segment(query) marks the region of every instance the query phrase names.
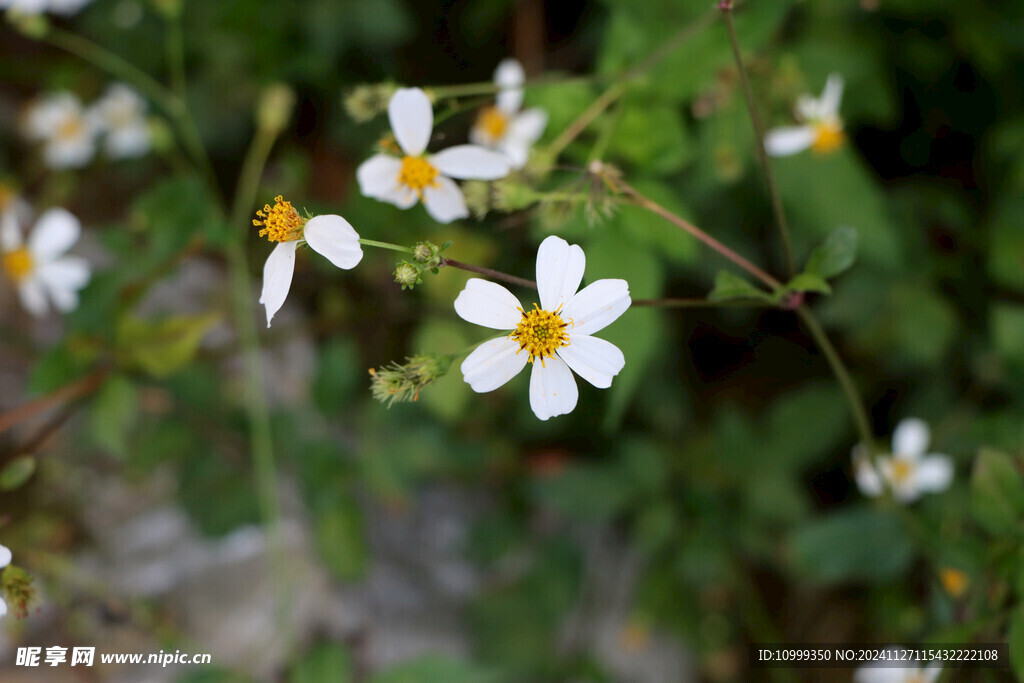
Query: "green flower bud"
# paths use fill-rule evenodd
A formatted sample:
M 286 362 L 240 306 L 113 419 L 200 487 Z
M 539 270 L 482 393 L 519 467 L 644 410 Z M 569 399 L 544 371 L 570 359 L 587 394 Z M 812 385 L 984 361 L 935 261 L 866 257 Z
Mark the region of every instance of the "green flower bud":
M 398 263 L 394 272 L 395 282 L 399 283 L 403 290 L 412 288 L 417 285 L 422 283 L 420 276 L 420 270 L 414 265 L 406 261 Z
M 16 30 L 28 38 L 35 40 L 40 40 L 44 38 L 48 32 L 49 28 L 49 21 L 43 14 L 25 13 L 12 8 L 7 13 L 7 19 Z
M 265 88 L 261 95 L 256 114 L 257 123 L 260 128 L 271 133 L 279 133 L 287 124 L 294 106 L 295 98 L 292 88 L 282 83 L 275 83 Z
M 359 85 L 343 95 L 342 100 L 343 105 L 350 117 L 358 123 L 364 123 L 387 111 L 388 104 L 396 89 L 395 84 Z

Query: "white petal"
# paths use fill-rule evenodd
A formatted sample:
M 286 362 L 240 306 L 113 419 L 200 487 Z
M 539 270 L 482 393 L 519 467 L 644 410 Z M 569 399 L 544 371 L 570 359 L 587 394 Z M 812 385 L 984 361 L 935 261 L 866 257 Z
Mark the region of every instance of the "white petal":
M 520 350 L 519 346 L 506 336 L 481 343 L 463 362 L 461 368 L 465 380 L 473 390 L 479 393 L 489 392 L 503 385 L 520 372 L 527 362 L 529 354 Z
M 42 317 L 47 313 L 48 307 L 43 286 L 41 282 L 33 278 L 29 278 L 19 284 L 18 290 L 20 299 L 24 308 L 31 314 L 36 317 Z
M 81 226 L 79 220 L 67 210 L 60 208 L 54 208 L 46 211 L 37 221 L 28 241 L 29 250 L 35 259 L 42 262 L 50 261 L 64 253 L 78 240 L 81 230 Z
M 22 245 L 22 237 L 18 222 L 18 212 L 13 208 L 8 208 L 0 217 L 0 251 L 7 252 L 19 249 Z
M 295 254 L 298 241 L 281 242 L 275 247 L 265 262 L 262 293 L 259 302 L 265 305 L 267 317 L 267 325 L 269 328 L 273 317 L 283 304 L 289 291 L 294 271 L 295 261 Z
M 815 135 L 814 130 L 808 126 L 799 126 L 795 127 L 786 127 L 773 129 L 766 134 L 764 142 L 766 152 L 772 156 L 785 156 L 792 155 L 807 149 L 812 145 Z
M 350 224 L 343 217 L 336 215 L 320 215 L 308 220 L 303 233 L 306 243 L 315 251 L 325 257 L 337 267 L 347 270 L 355 267 L 361 260 L 363 256 L 358 234 Z
M 5 600 L 0 596 L 0 617 L 7 615 L 8 609 Z
M 828 76 L 822 95 L 819 101 L 819 114 L 821 118 L 835 117 L 838 113 L 844 88 L 844 79 L 839 73 L 833 73 Z
M 554 311 L 566 304 L 576 292 L 582 280 L 585 268 L 585 254 L 578 245 L 569 245 L 565 240 L 555 236 L 549 236 L 541 244 L 538 250 L 536 269 L 537 284 L 541 307 L 545 310 Z
M 935 454 L 924 458 L 918 462 L 914 472 L 916 486 L 920 491 L 939 492 L 948 488 L 952 481 L 954 473 L 952 461 L 948 456 Z
M 466 321 L 489 328 L 503 330 L 513 330 L 522 318 L 521 305 L 517 298 L 503 286 L 477 278 L 471 278 L 455 301 L 454 307 L 458 315 Z
M 930 432 L 926 423 L 922 420 L 915 418 L 908 418 L 899 422 L 894 430 L 892 448 L 893 454 L 915 457 L 923 455 L 927 449 L 930 439 Z
M 56 308 L 65 313 L 75 309 L 78 304 L 78 293 L 88 282 L 90 274 L 88 262 L 84 258 L 68 256 L 46 264 L 40 267 L 37 274 L 37 278 L 51 298 Z
M 432 131 L 433 121 L 432 105 L 426 95 L 420 88 L 404 88 L 396 91 L 389 102 L 388 110 L 390 123 L 398 144 L 407 155 L 420 157 L 426 149 Z
M 401 160 L 384 154 L 378 154 L 360 164 L 356 174 L 361 193 L 368 197 L 379 199 L 396 189 L 402 164 Z
M 532 145 L 520 139 L 510 138 L 506 137 L 496 148 L 507 157 L 512 169 L 519 169 L 523 167 L 528 160 Z
M 505 156 L 499 153 L 478 145 L 458 145 L 447 149 L 430 157 L 429 161 L 444 175 L 452 178 L 467 179 L 492 180 L 502 178 L 508 175 L 511 169 L 509 161 Z
M 429 214 L 440 223 L 448 223 L 456 219 L 469 217 L 469 213 L 461 190 L 455 182 L 441 175 L 434 179 L 438 186 L 425 188 L 423 194 L 423 202 Z
M 862 444 L 858 444 L 852 451 L 853 468 L 855 480 L 859 489 L 863 495 L 874 497 L 881 495 L 883 491 L 883 484 L 880 475 L 871 462 L 870 451 Z
M 537 108 L 532 108 L 523 112 L 514 118 L 510 125 L 510 129 L 507 135 L 533 144 L 540 138 L 546 127 L 548 120 L 548 115 L 544 110 Z
M 513 58 L 507 58 L 500 62 L 494 73 L 494 82 L 500 89 L 496 98 L 498 108 L 508 114 L 514 113 L 520 109 L 523 97 L 522 87 L 525 82 L 525 73 L 521 64 Z
M 578 398 L 578 388 L 569 367 L 558 357 L 551 357 L 544 360 L 543 365 L 539 359 L 534 361 L 530 384 L 530 401 L 531 407 L 538 418 L 544 420 L 571 412 L 576 406 Z
M 613 322 L 627 310 L 631 304 L 627 281 L 619 279 L 603 279 L 592 283 L 576 294 L 566 305 L 563 311 L 563 318 L 571 322 L 570 335 L 590 335 L 602 329 Z
M 8 565 L 9 565 L 13 558 L 13 554 L 9 548 L 1 544 L 0 545 L 0 570 Z
M 586 335 L 570 335 L 570 345 L 559 348 L 557 352 L 570 368 L 584 379 L 597 388 L 607 388 L 611 386 L 612 380 L 624 367 L 625 359 L 620 349 L 608 341 Z

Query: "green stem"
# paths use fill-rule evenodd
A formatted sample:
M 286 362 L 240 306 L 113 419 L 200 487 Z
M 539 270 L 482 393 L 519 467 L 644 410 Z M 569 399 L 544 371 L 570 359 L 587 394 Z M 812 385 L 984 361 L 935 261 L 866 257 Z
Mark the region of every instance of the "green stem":
M 180 13 L 173 17 L 166 20 L 166 34 L 165 43 L 167 51 L 167 64 L 170 76 L 172 90 L 179 102 L 186 103 L 186 75 L 184 55 L 184 38 Z
M 357 241 L 362 245 L 375 247 L 410 254 L 412 254 L 414 250 L 412 248 L 394 244 L 361 238 Z
M 855 384 L 850 374 L 827 334 L 811 311 L 803 304 L 794 309 L 805 325 L 818 346 L 825 356 L 846 398 L 856 422 L 863 443 L 870 448 L 874 442 L 874 437 L 867 412 L 862 402 Z
M 764 143 L 765 133 L 755 100 L 748 73 L 743 60 L 732 16 L 732 2 L 721 3 L 721 13 L 725 23 L 739 74 L 750 118 L 755 134 L 755 150 L 758 161 L 762 168 L 782 241 L 787 273 L 791 275 L 794 271 L 793 251 L 791 237 L 784 209 Z
M 581 113 L 551 144 L 546 151 L 552 158 L 556 158 L 580 134 L 609 106 L 625 92 L 626 86 L 622 83 L 615 83 L 604 92 Z

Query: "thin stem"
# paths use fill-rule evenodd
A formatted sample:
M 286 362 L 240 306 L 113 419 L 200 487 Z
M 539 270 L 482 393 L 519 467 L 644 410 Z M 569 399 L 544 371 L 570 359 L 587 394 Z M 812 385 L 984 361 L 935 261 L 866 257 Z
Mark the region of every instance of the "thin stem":
M 787 273 L 792 274 L 794 270 L 791 236 L 781 199 L 764 144 L 765 133 L 755 100 L 748 73 L 743 61 L 732 15 L 732 2 L 725 2 L 720 4 L 722 16 L 726 25 L 753 129 L 755 134 L 755 150 L 758 161 L 763 171 L 782 241 Z
M 363 245 L 375 247 L 409 254 L 413 253 L 413 249 L 409 247 L 383 242 L 361 238 L 359 238 L 358 242 Z
M 535 281 L 530 280 L 507 274 L 499 271 L 484 267 L 468 264 L 451 259 L 443 258 L 439 266 L 447 266 L 483 275 L 490 278 L 501 280 L 523 287 L 536 289 L 537 285 Z
M 100 388 L 109 374 L 109 368 L 103 367 L 94 371 L 82 378 L 59 388 L 39 398 L 6 411 L 0 414 L 0 433 L 62 403 L 71 401 L 87 395 Z
M 660 216 L 699 240 L 754 276 L 774 290 L 781 288 L 782 284 L 772 276 L 702 230 L 651 200 L 637 191 L 622 179 L 603 176 L 605 180 L 630 197 L 640 206 Z
M 166 20 L 166 37 L 165 42 L 167 53 L 167 64 L 170 75 L 171 87 L 179 102 L 184 104 L 186 100 L 186 73 L 184 55 L 184 38 L 180 13 Z
M 853 379 L 827 334 L 811 311 L 803 304 L 794 309 L 805 325 L 818 346 L 825 356 L 845 396 L 856 421 L 862 442 L 870 448 L 874 440 L 869 418 Z
M 625 92 L 626 86 L 622 83 L 616 83 L 611 86 L 584 110 L 551 144 L 546 151 L 552 158 L 556 157 L 603 112 L 609 106 Z

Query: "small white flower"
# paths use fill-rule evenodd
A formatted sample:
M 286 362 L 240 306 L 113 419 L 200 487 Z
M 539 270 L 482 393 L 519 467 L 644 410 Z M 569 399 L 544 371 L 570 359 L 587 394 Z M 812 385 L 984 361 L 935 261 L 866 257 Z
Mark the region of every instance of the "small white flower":
M 497 95 L 495 106 L 485 108 L 479 116 L 469 135 L 471 142 L 496 150 L 506 155 L 511 160 L 514 170 L 526 165 L 532 147 L 542 135 L 547 124 L 547 113 L 537 107 L 521 112 L 525 75 L 521 65 L 516 59 L 508 58 L 499 63 L 494 75 L 494 82 L 500 89 Z
M 844 141 L 843 123 L 838 113 L 844 86 L 843 78 L 838 74 L 830 74 L 820 99 L 805 94 L 798 99 L 796 105 L 796 115 L 803 125 L 777 128 L 770 131 L 766 134 L 764 142 L 766 151 L 773 156 L 789 156 L 810 148 L 817 153 L 827 153 L 836 150 Z
M 932 662 L 923 667 L 911 665 L 898 667 L 886 666 L 886 662 L 880 661 L 859 667 L 855 672 L 853 679 L 854 683 L 934 683 L 942 672 L 942 662 Z M 893 660 L 899 656 L 900 646 L 891 646 L 885 650 L 892 653 Z
M 853 450 L 853 459 L 855 478 L 862 493 L 869 496 L 881 495 L 884 486 L 890 489 L 895 500 L 902 503 L 910 503 L 926 492 L 939 492 L 949 488 L 953 477 L 953 466 L 950 456 L 939 454 L 925 454 L 931 437 L 927 423 L 915 418 L 907 418 L 898 423 L 893 435 L 892 454 L 879 457 L 874 465 L 870 461 L 866 447 L 860 445 Z
M 12 553 L 9 548 L 8 548 L 0 543 L 0 571 L 10 564 L 12 560 Z M 7 614 L 8 610 L 7 605 L 1 593 L 0 596 L 0 618 Z
M 44 142 L 43 154 L 45 163 L 53 169 L 80 168 L 89 163 L 95 152 L 96 125 L 86 113 L 77 97 L 70 92 L 58 92 L 46 96 L 32 106 L 27 113 L 27 134 L 30 138 Z
M 48 309 L 47 298 L 61 313 L 73 310 L 78 305 L 78 292 L 89 282 L 90 272 L 88 262 L 83 258 L 64 254 L 77 241 L 82 229 L 77 218 L 64 209 L 54 208 L 43 213 L 37 221 L 25 245 L 24 244 L 15 211 L 5 211 L 0 218 L 0 270 L 17 287 L 22 304 L 33 315 L 39 317 L 45 315 Z
M 96 130 L 105 134 L 104 148 L 108 156 L 115 159 L 138 157 L 149 151 L 151 143 L 150 134 L 145 115 L 146 102 L 136 91 L 126 85 L 118 83 L 110 86 L 102 97 L 90 107 L 88 114 Z
M 0 9 L 9 9 L 24 14 L 37 14 L 48 11 L 66 16 L 75 14 L 93 0 L 0 0 Z
M 594 282 L 577 292 L 585 270 L 585 256 L 581 248 L 552 235 L 540 244 L 537 259 L 537 283 L 540 305 L 526 311 L 515 296 L 503 286 L 480 279 L 471 279 L 453 304 L 458 315 L 469 322 L 493 329 L 513 331 L 508 335 L 485 342 L 476 348 L 460 366 L 465 380 L 475 392 L 489 392 L 505 384 L 529 363 L 533 365 L 530 383 L 530 405 L 540 420 L 572 412 L 576 405 L 579 393 L 572 370 L 597 388 L 608 388 L 625 363 L 623 353 L 615 345 L 591 335 L 615 321 L 631 304 L 627 281 L 619 279 L 605 279 Z
M 273 207 L 267 205 L 257 214 L 261 220 L 253 220 L 254 225 L 262 227 L 260 235 L 278 243 L 265 261 L 262 292 L 259 302 L 266 306 L 267 324 L 269 328 L 273 317 L 283 304 L 289 291 L 294 271 L 296 250 L 303 242 L 343 270 L 353 269 L 361 260 L 363 255 L 358 234 L 345 219 L 337 215 L 320 215 L 306 220 L 302 218 L 289 202 L 278 196 Z
M 452 178 L 463 179 L 494 180 L 506 176 L 510 171 L 510 162 L 505 156 L 477 145 L 461 145 L 452 147 L 433 155 L 424 155 L 434 125 L 432 107 L 426 94 L 418 88 L 398 89 L 389 101 L 388 112 L 392 130 L 404 156 L 399 158 L 384 154 L 377 154 L 361 164 L 357 171 L 357 179 L 363 195 L 390 203 L 404 209 L 412 206 L 422 199 L 427 211 L 437 222 L 446 223 L 469 215 L 462 192 Z

